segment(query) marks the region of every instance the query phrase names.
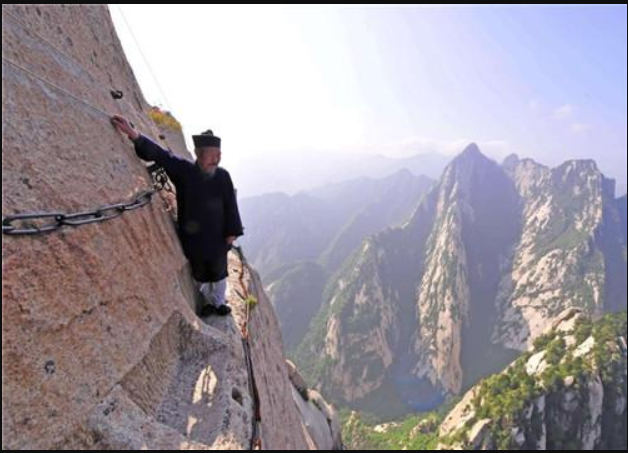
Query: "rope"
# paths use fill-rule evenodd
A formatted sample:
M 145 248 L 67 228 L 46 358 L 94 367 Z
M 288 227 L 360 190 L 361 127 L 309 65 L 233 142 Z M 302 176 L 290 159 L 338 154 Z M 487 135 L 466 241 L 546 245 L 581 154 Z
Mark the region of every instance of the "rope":
M 18 25 L 24 30 L 28 33 L 33 35 L 41 41 L 51 47 L 67 59 L 73 62 L 76 66 L 80 67 L 83 71 L 87 73 L 95 80 L 97 79 L 93 74 L 74 57 L 43 36 L 37 32 L 33 30 L 24 22 L 17 16 L 8 10 L 8 7 L 3 7 L 2 12 L 4 14 L 13 20 Z
M 245 304 L 245 318 L 241 330 L 243 347 L 249 380 L 249 391 L 253 398 L 253 423 L 250 450 L 262 450 L 261 419 L 261 400 L 255 376 L 250 341 L 250 329 L 251 313 L 257 302 L 256 298 L 249 293 L 246 283 L 244 282 L 245 272 L 248 268 L 244 254 L 241 247 L 234 246 L 233 249 L 236 253 L 239 259 L 240 267 L 238 280 L 242 291 L 237 293 L 243 300 Z
M 109 119 L 111 115 L 99 107 L 77 96 L 44 78 L 32 71 L 10 59 L 2 55 L 2 61 L 25 73 L 47 85 L 72 99 L 89 107 L 94 111 L 102 115 L 107 117 Z
M 31 28 L 17 16 L 9 11 L 5 6 L 1 12 L 13 21 L 27 33 L 31 34 L 50 47 L 55 51 L 70 61 L 88 75 L 90 76 L 93 81 L 97 81 L 99 79 L 77 59 Z M 42 80 L 42 78 L 26 68 L 3 56 L 4 59 L 14 66 L 18 67 L 23 71 L 28 73 Z M 123 98 L 124 94 L 121 90 L 115 89 L 111 89 L 110 94 L 115 101 L 119 100 Z M 97 109 L 101 113 L 107 113 L 90 103 L 90 107 Z M 44 81 L 49 85 L 52 84 L 48 81 Z M 57 86 L 55 88 L 59 90 L 63 90 Z M 72 95 L 64 90 L 67 95 Z M 81 102 L 85 103 L 85 101 L 81 99 Z
M 119 216 L 123 213 L 147 205 L 152 199 L 152 195 L 163 189 L 169 192 L 174 192 L 164 171 L 160 167 L 154 165 L 146 167 L 153 177 L 154 189 L 140 192 L 129 202 L 103 206 L 94 210 L 71 214 L 59 212 L 45 213 L 33 213 L 19 214 L 3 217 L 3 234 L 12 235 L 32 235 L 55 231 L 65 225 L 77 226 L 110 220 Z M 85 99 L 78 96 L 45 78 L 28 68 L 3 55 L 2 61 L 76 102 L 86 106 L 99 115 L 111 119 L 110 113 Z M 36 37 L 79 67 L 94 80 L 98 79 L 77 60 L 38 33 L 30 29 L 23 21 L 3 7 L 2 12 L 27 32 Z M 122 91 L 113 89 L 109 92 L 114 100 L 119 101 L 125 96 Z M 36 224 L 32 221 L 53 219 L 55 223 L 49 223 L 42 226 Z M 17 222 L 28 223 L 26 227 L 19 228 L 13 224 Z M 164 198 L 169 211 L 173 211 L 169 200 Z M 166 140 L 160 133 L 156 135 L 168 145 Z M 149 121 L 152 131 L 156 132 L 154 123 Z
M 11 19 L 26 32 L 33 35 L 70 61 L 90 76 L 94 81 L 99 79 L 80 62 L 75 58 L 43 36 L 30 28 L 27 24 L 14 14 L 9 11 L 7 7 L 3 7 L 2 13 Z M 109 118 L 110 114 L 102 109 L 87 101 L 74 95 L 66 90 L 51 82 L 45 79 L 23 66 L 3 56 L 3 60 L 15 67 L 70 97 L 88 106 L 99 113 Z M 157 130 L 153 121 L 149 121 L 153 134 L 165 143 L 166 147 L 170 149 L 166 137 Z M 119 101 L 123 99 L 124 94 L 121 90 L 113 89 L 109 91 L 114 100 Z M 152 75 L 158 85 L 162 96 L 166 97 L 154 74 Z M 143 54 L 138 42 L 136 42 L 139 51 Z M 127 21 L 127 26 L 131 34 L 133 33 Z M 148 64 L 147 60 L 144 61 Z
M 129 33 L 133 40 L 156 85 L 165 102 L 166 106 L 169 111 L 172 111 L 171 104 L 168 99 L 160 83 L 152 66 L 148 60 L 140 45 L 138 40 L 129 23 L 120 5 L 117 5 L 117 8 Z
M 106 205 L 93 210 L 76 213 L 51 212 L 18 214 L 2 218 L 2 232 L 6 235 L 35 235 L 55 231 L 64 226 L 78 226 L 106 221 L 119 217 L 125 212 L 141 208 L 150 203 L 154 194 L 162 190 L 173 192 L 164 169 L 153 163 L 148 169 L 153 179 L 153 189 L 141 192 L 129 202 Z M 243 292 L 246 309 L 245 321 L 242 327 L 242 341 L 249 380 L 250 392 L 253 398 L 254 412 L 250 450 L 262 450 L 260 397 L 255 376 L 251 349 L 249 328 L 252 309 L 255 305 L 256 299 L 250 295 L 244 281 L 245 261 L 241 248 L 234 247 L 240 259 L 241 269 L 239 280 Z M 112 116 L 103 109 L 57 85 L 24 66 L 3 55 L 2 61 L 39 81 L 71 99 L 88 107 L 109 120 Z M 35 36 L 86 72 L 93 80 L 97 80 L 94 75 L 74 58 L 38 33 L 32 30 L 16 16 L 3 7 L 2 12 L 12 19 L 27 32 Z M 134 41 L 169 109 L 170 104 L 152 68 L 140 46 L 121 8 L 117 7 Z M 123 97 L 121 90 L 110 90 L 111 97 L 119 102 Z M 55 222 L 44 225 L 36 225 L 33 221 L 51 219 Z M 26 222 L 26 226 L 20 228 L 13 224 L 17 222 Z M 151 120 L 150 125 L 155 133 L 155 126 Z

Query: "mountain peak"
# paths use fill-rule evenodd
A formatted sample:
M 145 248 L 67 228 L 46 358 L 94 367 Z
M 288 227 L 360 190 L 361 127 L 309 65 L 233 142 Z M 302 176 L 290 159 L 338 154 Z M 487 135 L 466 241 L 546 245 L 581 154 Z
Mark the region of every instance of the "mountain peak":
M 451 163 L 461 162 L 468 162 L 489 161 L 490 159 L 482 153 L 480 149 L 476 143 L 471 143 L 465 147 L 463 151 L 456 157 L 454 159 Z
M 468 145 L 465 148 L 462 152 L 461 155 L 476 156 L 474 157 L 480 156 L 484 157 L 478 146 L 475 142 L 473 142 Z
M 518 155 L 514 153 L 513 153 L 504 158 L 504 159 L 502 163 L 502 166 L 506 168 L 510 168 L 515 166 L 516 164 L 520 162 L 520 159 Z
M 488 157 L 483 154 L 476 143 L 472 143 L 465 147 L 463 151 L 453 159 L 450 165 L 451 168 L 456 170 L 456 172 L 467 170 L 470 171 L 478 165 L 481 165 L 493 162 Z

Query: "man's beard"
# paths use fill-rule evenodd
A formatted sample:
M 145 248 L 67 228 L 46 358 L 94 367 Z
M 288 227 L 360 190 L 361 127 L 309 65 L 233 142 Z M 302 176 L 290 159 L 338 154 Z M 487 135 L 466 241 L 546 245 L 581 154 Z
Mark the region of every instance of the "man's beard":
M 206 175 L 211 177 L 215 175 L 217 167 L 217 165 L 214 166 L 206 168 L 201 167 L 202 172 Z

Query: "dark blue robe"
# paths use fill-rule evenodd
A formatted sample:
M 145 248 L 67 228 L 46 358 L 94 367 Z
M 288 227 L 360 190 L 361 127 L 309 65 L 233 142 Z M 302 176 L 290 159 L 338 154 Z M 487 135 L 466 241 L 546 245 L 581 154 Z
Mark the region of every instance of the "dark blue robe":
M 135 151 L 141 159 L 155 162 L 163 167 L 176 188 L 178 216 L 178 234 L 185 254 L 192 265 L 194 276 L 197 280 L 215 282 L 227 277 L 227 254 L 231 247 L 226 241 L 227 236 L 243 236 L 243 228 L 238 208 L 234 187 L 229 172 L 219 167 L 212 176 L 203 172 L 197 164 L 177 156 L 142 135 L 135 143 Z

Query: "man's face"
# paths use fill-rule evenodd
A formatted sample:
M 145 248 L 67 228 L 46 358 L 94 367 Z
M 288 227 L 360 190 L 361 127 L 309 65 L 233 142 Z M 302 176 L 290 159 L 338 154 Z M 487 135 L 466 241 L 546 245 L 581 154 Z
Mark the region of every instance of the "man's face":
M 197 162 L 203 171 L 211 171 L 220 164 L 221 158 L 221 152 L 220 148 L 216 147 L 207 147 L 196 150 Z

